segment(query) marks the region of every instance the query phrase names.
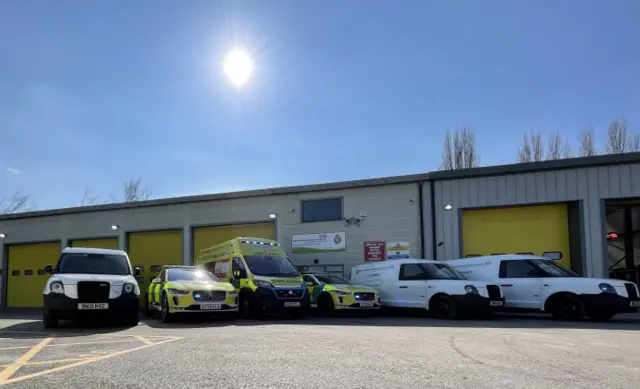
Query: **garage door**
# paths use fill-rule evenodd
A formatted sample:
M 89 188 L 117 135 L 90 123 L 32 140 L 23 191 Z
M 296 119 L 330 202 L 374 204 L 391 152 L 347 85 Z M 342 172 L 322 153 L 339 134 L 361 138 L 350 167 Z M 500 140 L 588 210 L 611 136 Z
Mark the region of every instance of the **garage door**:
M 115 249 L 115 250 L 119 249 L 119 242 L 118 238 L 97 238 L 95 239 L 83 239 L 71 240 L 71 247 L 99 248 L 108 249 Z
M 506 253 L 531 253 L 537 255 L 558 252 L 562 253 L 562 259 L 558 262 L 567 267 L 570 267 L 569 235 L 567 205 L 552 205 L 463 211 L 463 251 L 465 257 Z
M 163 265 L 178 265 L 182 264 L 182 230 L 172 230 L 169 231 L 130 233 L 128 237 L 128 254 L 133 266 L 137 266 L 141 268 L 142 272 L 139 282 L 143 297 L 148 287 L 150 282 L 158 273 Z M 141 304 L 144 304 L 144 299 L 141 299 Z
M 203 227 L 195 228 L 193 232 L 193 243 L 192 258 L 196 257 L 198 252 L 203 249 L 238 237 L 251 237 L 276 240 L 276 232 L 275 223 L 258 223 L 256 224 L 235 225 L 212 227 Z
M 8 246 L 7 300 L 7 306 L 25 308 L 38 307 L 42 307 L 42 293 L 46 283 L 50 275 L 44 272 L 44 267 L 47 265 L 55 266 L 61 251 L 61 242 L 48 242 L 44 243 L 12 245 Z

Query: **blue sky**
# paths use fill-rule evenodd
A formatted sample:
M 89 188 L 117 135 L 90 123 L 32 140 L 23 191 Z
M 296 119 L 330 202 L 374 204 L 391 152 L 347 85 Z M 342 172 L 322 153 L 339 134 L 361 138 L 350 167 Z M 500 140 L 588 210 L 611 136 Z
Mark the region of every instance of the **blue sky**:
M 94 194 L 120 196 L 123 179 L 140 177 L 155 197 L 161 197 L 337 181 L 438 170 L 445 130 L 467 124 L 475 130 L 482 165 L 513 163 L 524 131 L 535 128 L 546 133 L 559 130 L 576 143 L 579 132 L 591 122 L 601 143 L 609 121 L 624 116 L 632 129 L 640 130 L 640 2 L 632 0 L 600 1 L 409 1 L 317 1 L 285 0 L 269 1 L 55 1 L 10 0 L 0 2 L 0 197 L 18 190 L 33 197 L 39 209 L 78 205 L 87 184 Z M 229 87 L 221 71 L 222 57 L 237 43 L 255 56 L 256 71 L 250 87 L 241 93 Z

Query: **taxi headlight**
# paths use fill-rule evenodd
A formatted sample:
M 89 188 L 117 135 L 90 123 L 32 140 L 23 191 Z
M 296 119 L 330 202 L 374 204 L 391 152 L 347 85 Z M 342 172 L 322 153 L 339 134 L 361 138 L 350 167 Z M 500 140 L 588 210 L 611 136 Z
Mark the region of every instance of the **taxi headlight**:
M 475 286 L 471 285 L 467 285 L 465 286 L 465 290 L 467 293 L 474 294 L 479 294 L 479 292 L 477 288 Z
M 330 292 L 333 293 L 339 296 L 349 296 L 353 294 L 350 292 L 346 292 L 338 290 L 334 290 Z
M 606 283 L 603 283 L 599 284 L 599 286 L 600 290 L 601 289 L 603 293 L 617 294 L 617 292 L 615 288 L 611 285 Z
M 64 294 L 64 287 L 62 282 L 58 281 L 53 281 L 55 282 L 51 282 L 49 288 L 51 293 L 58 294 Z
M 181 295 L 186 295 L 190 293 L 188 290 L 184 290 L 173 288 L 168 288 L 167 290 L 170 294 Z
M 126 283 L 123 285 L 122 292 L 124 294 L 129 294 L 133 293 L 135 289 L 135 285 L 131 283 Z

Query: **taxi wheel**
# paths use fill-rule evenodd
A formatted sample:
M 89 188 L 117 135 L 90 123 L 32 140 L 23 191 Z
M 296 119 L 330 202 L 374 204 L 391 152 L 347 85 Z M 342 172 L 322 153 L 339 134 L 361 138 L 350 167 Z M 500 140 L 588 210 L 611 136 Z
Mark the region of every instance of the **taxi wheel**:
M 454 301 L 449 296 L 441 295 L 433 298 L 429 306 L 429 310 L 436 318 L 443 319 L 454 319 L 457 315 L 457 308 Z
M 174 314 L 170 313 L 169 310 L 169 302 L 168 298 L 166 294 L 164 294 L 161 301 L 161 316 L 162 322 L 167 323 L 168 323 L 172 322 L 174 318 Z
M 318 302 L 318 310 L 321 316 L 329 316 L 333 314 L 335 306 L 334 305 L 333 299 L 330 295 L 326 294 L 322 294 Z
M 577 296 L 566 294 L 567 295 L 562 295 L 555 298 L 550 302 L 550 310 L 553 318 L 557 320 L 568 320 L 570 321 L 582 319 L 585 315 L 585 311 L 584 306 Z
M 57 328 L 58 326 L 58 319 L 53 316 L 49 314 L 44 314 L 43 317 L 43 324 L 44 328 Z

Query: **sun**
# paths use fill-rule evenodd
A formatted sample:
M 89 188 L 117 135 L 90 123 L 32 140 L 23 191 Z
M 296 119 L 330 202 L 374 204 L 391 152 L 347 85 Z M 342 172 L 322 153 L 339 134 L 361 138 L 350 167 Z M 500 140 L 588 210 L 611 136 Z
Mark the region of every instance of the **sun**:
M 252 75 L 253 71 L 253 61 L 246 51 L 238 48 L 235 48 L 226 55 L 224 61 L 224 72 L 229 79 L 231 83 L 238 87 L 242 87 L 248 82 Z

